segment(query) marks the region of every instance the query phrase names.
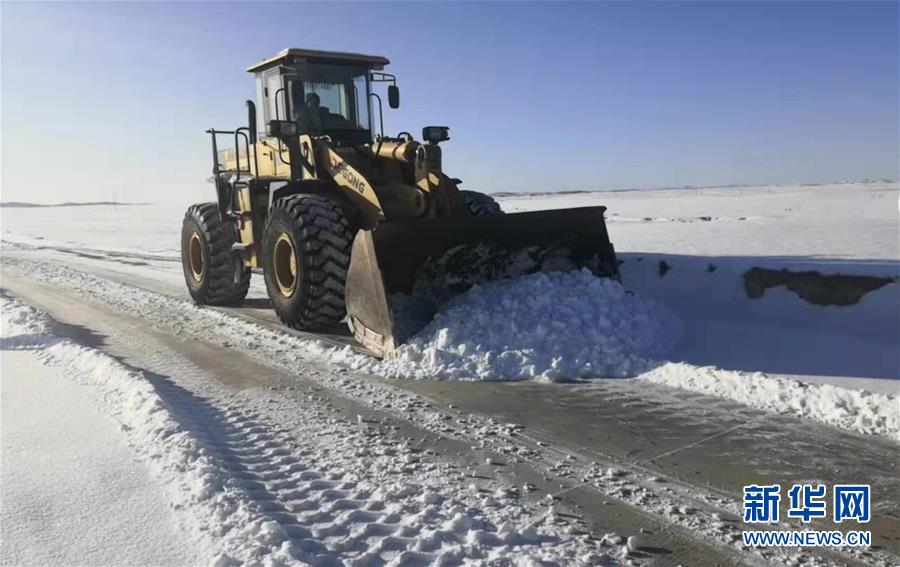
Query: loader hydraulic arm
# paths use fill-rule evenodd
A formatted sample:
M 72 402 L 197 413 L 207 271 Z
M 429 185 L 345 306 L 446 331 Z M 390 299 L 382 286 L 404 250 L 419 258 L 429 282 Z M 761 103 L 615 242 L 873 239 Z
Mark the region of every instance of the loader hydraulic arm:
M 440 147 L 435 143 L 420 144 L 416 150 L 415 164 L 414 168 L 416 185 L 420 190 L 429 195 L 430 206 L 427 216 L 431 218 L 438 218 L 468 216 L 468 210 L 456 186 L 447 176 L 442 173 L 442 157 Z

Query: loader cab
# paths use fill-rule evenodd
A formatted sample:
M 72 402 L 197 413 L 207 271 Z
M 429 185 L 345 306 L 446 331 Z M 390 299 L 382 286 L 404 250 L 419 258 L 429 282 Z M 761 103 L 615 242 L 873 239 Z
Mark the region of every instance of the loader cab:
M 376 124 L 380 123 L 380 98 L 372 93 L 373 71 L 380 71 L 389 61 L 383 57 L 357 54 L 296 49 L 286 49 L 275 56 L 249 68 L 255 74 L 258 106 L 257 127 L 258 132 L 266 132 L 266 126 L 273 120 L 287 120 L 296 123 L 298 134 L 308 134 L 314 136 L 329 136 L 337 146 L 355 146 L 373 142 Z

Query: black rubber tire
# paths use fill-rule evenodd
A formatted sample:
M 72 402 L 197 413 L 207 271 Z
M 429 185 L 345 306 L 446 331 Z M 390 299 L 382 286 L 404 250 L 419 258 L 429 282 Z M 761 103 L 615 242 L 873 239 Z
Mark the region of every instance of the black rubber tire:
M 188 208 L 183 221 L 181 241 L 181 251 L 184 276 L 191 297 L 200 305 L 233 305 L 241 303 L 247 294 L 250 282 L 251 272 L 244 264 L 240 252 L 232 250 L 232 246 L 236 241 L 236 229 L 231 223 L 223 221 L 220 217 L 217 203 L 193 204 Z
M 277 199 L 270 208 L 262 245 L 262 262 L 268 294 L 278 317 L 288 326 L 303 330 L 319 329 L 339 323 L 345 316 L 345 287 L 353 237 L 353 233 L 342 210 L 334 201 L 320 195 L 300 194 Z M 276 244 L 285 236 L 293 247 L 296 267 L 290 295 L 283 293 L 276 276 Z
M 484 216 L 505 214 L 498 203 L 489 195 L 475 191 L 461 190 L 460 193 L 465 201 L 470 212 L 474 216 Z

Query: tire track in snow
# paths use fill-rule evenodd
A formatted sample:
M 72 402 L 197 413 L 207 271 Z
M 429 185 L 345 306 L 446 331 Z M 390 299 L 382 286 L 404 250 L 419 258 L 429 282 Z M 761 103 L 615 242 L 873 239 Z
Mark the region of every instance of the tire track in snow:
M 520 536 L 509 531 L 501 535 L 485 529 L 469 529 L 474 525 L 490 526 L 486 522 L 469 518 L 462 513 L 432 528 L 426 540 L 421 537 L 418 518 L 442 518 L 440 506 L 443 497 L 410 485 L 401 503 L 385 497 L 387 491 L 373 486 L 345 470 L 323 471 L 308 454 L 303 460 L 291 452 L 288 441 L 259 422 L 256 416 L 237 408 L 219 409 L 169 381 L 156 381 L 155 386 L 178 421 L 194 434 L 209 454 L 229 475 L 268 521 L 263 534 L 270 543 L 277 543 L 292 557 L 314 565 L 349 564 L 374 565 L 392 561 L 403 564 L 430 564 L 451 559 L 475 558 L 490 555 L 489 551 L 478 547 L 513 545 L 526 542 L 539 545 L 555 539 L 532 532 Z M 473 539 L 480 545 L 466 550 L 462 545 Z M 455 550 L 440 548 L 460 546 Z
M 402 514 L 392 510 L 374 495 L 373 489 L 344 471 L 331 472 L 323 471 L 293 455 L 286 447 L 288 443 L 259 422 L 255 416 L 234 408 L 219 409 L 171 382 L 159 381 L 154 385 L 162 397 L 167 400 L 173 415 L 193 433 L 211 456 L 231 477 L 262 514 L 270 520 L 265 535 L 268 540 L 281 543 L 291 556 L 312 564 L 338 564 L 349 555 L 356 561 L 385 562 L 384 554 L 396 553 L 397 559 L 416 559 L 426 563 L 434 562 L 438 556 L 419 552 L 415 558 L 411 549 L 419 543 L 412 533 L 403 536 Z

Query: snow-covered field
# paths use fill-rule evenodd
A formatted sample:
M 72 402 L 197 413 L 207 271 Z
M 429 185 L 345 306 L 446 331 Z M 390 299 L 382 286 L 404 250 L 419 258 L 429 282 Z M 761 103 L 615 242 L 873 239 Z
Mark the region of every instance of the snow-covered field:
M 144 313 L 148 324 L 174 326 L 176 334 L 214 331 L 226 347 L 276 358 L 288 351 L 329 375 L 474 381 L 515 380 L 562 381 L 600 379 L 675 388 L 853 432 L 900 441 L 900 227 L 896 181 L 807 186 L 681 189 L 500 197 L 506 211 L 606 204 L 609 230 L 621 261 L 622 285 L 583 273 L 542 274 L 481 285 L 453 299 L 390 360 L 376 361 L 346 348 L 280 332 L 225 312 L 198 309 L 185 300 L 178 245 L 183 205 L 0 208 L 4 272 L 64 288 L 116 310 Z M 35 490 L 45 498 L 79 503 L 89 498 L 96 514 L 115 514 L 123 499 L 132 501 L 133 529 L 156 522 L 183 526 L 184 530 L 155 530 L 151 537 L 168 543 L 162 556 L 123 546 L 121 562 L 182 564 L 215 558 L 219 561 L 412 562 L 546 559 L 591 564 L 639 559 L 618 536 L 594 543 L 500 490 L 486 501 L 483 495 L 473 500 L 465 485 L 440 480 L 439 467 L 420 471 L 412 454 L 408 473 L 420 482 L 383 485 L 370 452 L 335 462 L 314 438 L 298 447 L 269 427 L 243 429 L 229 416 L 234 435 L 212 433 L 190 395 L 169 397 L 160 392 L 173 388 L 82 344 L 56 336 L 42 314 L 13 299 L 3 299 L 3 564 L 58 562 L 66 553 L 103 564 L 127 533 L 73 541 L 55 548 L 31 545 L 34 530 L 13 520 L 35 512 L 22 491 Z M 821 288 L 829 304 L 837 280 L 779 281 L 782 270 L 880 278 L 871 290 L 856 293 L 846 305 L 821 305 Z M 247 475 L 231 466 L 233 444 L 239 439 L 255 451 L 266 451 L 266 470 Z M 51 466 L 36 480 L 25 474 L 50 452 L 73 464 L 96 457 L 79 479 Z M 34 434 L 61 427 L 89 430 L 103 450 Z M 44 538 L 71 538 L 61 524 L 43 524 Z M 106 470 L 116 471 L 105 493 L 89 481 Z M 289 521 L 273 521 L 272 501 L 294 515 Z M 261 277 L 255 276 L 251 296 L 264 297 Z M 40 402 L 61 391 L 70 404 Z M 345 425 L 332 424 L 331 438 L 347 434 Z M 386 467 L 398 456 L 390 449 L 381 456 Z M 758 279 L 747 275 L 752 268 L 769 269 Z M 259 498 L 260 482 L 275 498 Z M 71 482 L 85 489 L 59 490 Z M 271 456 L 286 455 L 274 468 Z
M 898 182 L 874 181 L 868 182 L 797 186 L 778 186 L 618 191 L 560 195 L 512 196 L 499 199 L 504 209 L 510 212 L 606 204 L 611 236 L 619 251 L 708 257 L 751 258 L 756 262 L 778 261 L 831 261 L 840 266 L 845 259 L 851 265 L 883 263 L 883 269 L 896 273 L 900 250 L 897 213 Z

